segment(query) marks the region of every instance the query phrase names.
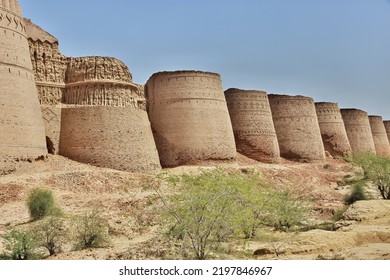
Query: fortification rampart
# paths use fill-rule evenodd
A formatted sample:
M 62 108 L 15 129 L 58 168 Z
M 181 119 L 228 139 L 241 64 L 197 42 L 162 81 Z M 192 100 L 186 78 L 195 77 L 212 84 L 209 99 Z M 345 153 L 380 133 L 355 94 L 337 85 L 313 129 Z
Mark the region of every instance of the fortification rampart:
M 13 160 L 18 159 L 36 158 L 46 154 L 45 136 L 35 83 L 29 54 L 29 49 L 26 36 L 26 29 L 22 19 L 20 7 L 17 1 L 11 0 L 0 1 L 0 113 L 0 161 L 2 164 L 1 169 L 6 169 L 11 165 Z
M 337 103 L 325 102 L 319 102 L 315 103 L 316 111 L 324 147 L 327 152 L 334 157 L 342 157 L 349 153 L 353 152 L 352 151 L 345 128 L 341 113 Z
M 280 95 L 270 94 L 269 99 L 274 123 L 277 136 L 279 142 L 280 152 L 281 156 L 287 159 L 298 161 L 316 161 L 325 159 L 325 153 L 323 145 L 315 107 L 313 99 L 308 97 Z
M 367 152 L 376 153 L 372 134 L 369 121 L 368 114 L 364 111 L 357 109 L 341 109 L 341 112 L 350 144 L 353 152 Z
M 390 157 L 390 147 L 389 142 L 384 124 L 381 116 L 369 116 L 369 121 L 371 130 L 373 137 L 376 153 L 378 155 L 384 157 Z
M 97 106 L 83 106 L 74 108 L 63 108 L 62 113 L 61 129 L 60 150 L 61 155 L 80 162 L 87 163 L 97 166 L 132 172 L 153 172 L 160 169 L 159 158 L 146 112 L 142 110 L 134 108 L 121 108 Z
M 237 151 L 244 155 L 259 161 L 272 163 L 280 161 L 280 155 L 278 142 L 273 121 L 267 93 L 263 91 L 234 89 L 230 89 L 224 92 L 232 124 L 236 143 Z
M 152 75 L 146 84 L 145 91 L 147 102 L 147 108 L 162 166 L 167 167 L 189 164 L 198 164 L 214 162 L 234 162 L 236 157 L 236 151 L 233 131 L 224 95 L 220 75 L 213 73 L 194 71 L 179 71 L 175 72 L 161 72 Z

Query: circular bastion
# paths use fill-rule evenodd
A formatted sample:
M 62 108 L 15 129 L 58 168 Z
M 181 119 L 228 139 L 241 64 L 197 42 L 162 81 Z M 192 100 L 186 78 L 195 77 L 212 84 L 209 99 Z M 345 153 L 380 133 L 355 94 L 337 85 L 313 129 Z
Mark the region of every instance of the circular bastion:
M 263 91 L 253 90 L 229 89 L 224 92 L 232 124 L 236 143 L 237 151 L 242 154 L 258 161 L 272 163 L 280 161 L 280 157 L 279 146 L 275 130 L 267 93 Z
M 324 147 L 327 152 L 334 157 L 342 157 L 349 153 L 353 152 L 352 151 L 345 128 L 341 113 L 337 103 L 327 102 L 316 102 L 315 105 L 320 129 Z
M 72 108 L 63 108 L 62 113 L 60 143 L 60 154 L 71 159 L 81 162 L 101 167 L 105 167 L 123 171 L 138 172 L 153 172 L 160 169 L 159 159 L 147 115 L 145 111 L 135 108 L 127 108 L 103 106 L 83 106 Z
M 15 160 L 35 159 L 47 154 L 45 134 L 39 102 L 31 64 L 29 47 L 26 35 L 26 30 L 18 1 L 14 0 L 4 0 L 0 2 L 0 173 L 9 170 Z
M 300 96 L 293 96 L 272 94 L 268 96 L 270 104 L 277 137 L 279 142 L 280 152 L 281 156 L 287 159 L 291 160 L 304 162 L 321 161 L 325 159 L 325 155 L 324 146 L 322 142 L 321 135 L 313 99 L 308 97 Z
M 390 147 L 389 142 L 383 120 L 381 116 L 369 116 L 369 118 L 370 126 L 373 137 L 376 153 L 379 156 L 386 157 L 390 157 Z
M 390 143 L 390 120 L 387 120 L 383 121 L 387 135 L 389 141 Z
M 360 152 L 370 152 L 375 154 L 376 152 L 372 133 L 368 116 L 367 112 L 359 109 L 340 109 L 348 137 L 353 153 Z
M 147 101 L 147 109 L 160 158 L 161 163 L 163 167 L 173 167 L 183 165 L 193 165 L 213 163 L 234 162 L 236 158 L 236 149 L 232 126 L 230 119 L 222 86 L 221 78 L 219 74 L 197 71 L 178 71 L 174 72 L 161 72 L 153 74 L 145 85 L 145 93 Z

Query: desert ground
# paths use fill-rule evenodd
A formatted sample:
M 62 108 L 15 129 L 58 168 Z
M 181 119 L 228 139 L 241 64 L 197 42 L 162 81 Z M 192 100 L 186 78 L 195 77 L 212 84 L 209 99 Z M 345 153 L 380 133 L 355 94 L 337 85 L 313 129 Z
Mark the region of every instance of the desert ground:
M 14 171 L 0 177 L 0 236 L 13 228 L 28 230 L 32 225 L 25 199 L 31 190 L 37 187 L 44 187 L 53 190 L 57 206 L 70 218 L 89 210 L 99 210 L 108 223 L 109 244 L 101 248 L 73 251 L 71 244 L 65 244 L 61 253 L 45 258 L 62 260 L 163 259 L 180 259 L 191 258 L 190 254 L 186 253 L 179 242 L 165 236 L 164 219 L 160 214 L 163 206 L 152 189 L 148 188 L 144 183 L 156 175 L 137 174 L 96 167 L 75 162 L 60 156 L 50 155 L 47 159 L 31 163 L 19 163 Z M 303 193 L 313 198 L 313 209 L 309 215 L 313 226 L 306 231 L 296 232 L 265 232 L 273 238 L 255 238 L 251 240 L 234 240 L 227 244 L 225 249 L 211 254 L 210 259 L 268 259 L 323 260 L 390 260 L 390 201 L 380 200 L 379 193 L 372 187 L 366 191 L 371 200 L 359 201 L 350 206 L 337 222 L 332 219 L 335 212 L 344 206 L 343 199 L 349 193 L 351 188 L 344 179 L 354 175 L 354 167 L 340 160 L 329 159 L 324 163 L 298 163 L 285 161 L 280 164 L 263 164 L 238 154 L 238 163 L 228 168 L 246 169 L 253 168 L 259 171 L 263 179 L 281 188 L 289 188 L 297 193 Z M 199 167 L 192 166 L 164 170 L 163 172 L 178 174 L 185 172 L 199 172 Z M 0 253 L 5 247 L 4 239 L 0 239 Z M 170 190 L 166 187 L 162 192 L 169 194 Z M 328 225 L 323 230 L 321 225 Z

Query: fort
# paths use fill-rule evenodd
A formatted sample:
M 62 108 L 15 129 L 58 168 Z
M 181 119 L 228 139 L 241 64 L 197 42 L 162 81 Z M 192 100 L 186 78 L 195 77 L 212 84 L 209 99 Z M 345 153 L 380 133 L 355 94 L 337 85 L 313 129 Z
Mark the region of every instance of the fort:
M 29 48 L 26 35 L 26 26 L 24 23 L 20 7 L 16 0 L 0 1 L 0 173 L 13 168 L 13 162 L 16 160 L 33 160 L 39 157 L 46 156 L 47 152 L 45 138 L 45 134 L 32 67 Z
M 359 109 L 341 109 L 341 112 L 350 144 L 353 152 L 367 152 L 376 153 L 374 142 L 371 129 L 367 112 Z
M 236 157 L 236 151 L 233 131 L 222 86 L 221 78 L 219 74 L 197 71 L 178 71 L 176 72 L 162 72 L 153 74 L 146 83 L 145 92 L 147 103 L 147 109 L 157 147 L 160 157 L 160 161 L 163 167 L 172 167 L 191 164 L 204 164 L 210 162 L 234 162 Z
M 316 102 L 315 105 L 320 129 L 325 151 L 329 153 L 332 157 L 342 157 L 352 152 L 351 148 L 345 128 L 341 113 L 337 103 L 327 102 Z
M 224 93 L 220 74 L 191 70 L 154 73 L 144 85 L 134 83 L 129 68 L 121 61 L 112 57 L 91 56 L 81 57 L 67 57 L 60 52 L 58 39 L 27 19 L 23 19 L 20 7 L 16 0 L 2 0 L 0 4 L 0 148 L 0 171 L 3 175 L 13 168 L 13 162 L 43 158 L 49 153 L 61 155 L 77 161 L 98 166 L 133 172 L 156 172 L 162 167 L 175 167 L 183 165 L 214 165 L 235 163 L 237 152 L 255 160 L 268 163 L 279 163 L 281 158 L 302 162 L 322 161 L 326 156 L 325 152 L 334 157 L 341 157 L 351 152 L 370 152 L 389 157 L 390 120 L 383 122 L 380 116 L 371 116 L 359 109 L 339 109 L 337 103 L 325 102 L 315 103 L 311 97 L 270 94 L 259 90 L 228 89 Z
M 322 142 L 321 135 L 313 99 L 308 97 L 300 96 L 292 96 L 271 94 L 269 96 L 269 100 L 278 141 L 279 142 L 280 152 L 281 156 L 290 160 L 307 162 L 316 161 L 321 161 L 325 159 L 325 155 L 324 146 Z
M 390 157 L 390 147 L 389 142 L 384 124 L 381 116 L 369 116 L 370 127 L 372 132 L 376 153 L 379 156 L 386 157 Z
M 230 89 L 225 91 L 225 95 L 233 129 L 236 143 L 237 151 L 253 159 L 263 162 L 275 163 L 280 161 L 280 157 L 279 146 L 275 130 L 267 93 L 263 91 L 253 90 Z

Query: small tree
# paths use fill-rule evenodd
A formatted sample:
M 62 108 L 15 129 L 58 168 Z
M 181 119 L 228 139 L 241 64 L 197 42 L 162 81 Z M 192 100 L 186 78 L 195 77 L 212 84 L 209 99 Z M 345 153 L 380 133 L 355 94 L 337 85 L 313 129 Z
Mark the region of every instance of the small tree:
M 61 252 L 62 247 L 67 238 L 68 233 L 65 224 L 64 219 L 58 215 L 50 215 L 39 223 L 37 225 L 34 229 L 35 236 L 41 246 L 45 247 L 49 252 L 50 256 L 55 254 Z
M 74 246 L 76 250 L 80 250 L 90 248 L 98 248 L 107 245 L 108 241 L 108 227 L 107 222 L 101 215 L 99 211 L 93 210 L 94 211 L 87 212 L 82 215 L 75 218 L 73 226 L 73 236 L 75 245 Z
M 225 241 L 234 234 L 238 230 L 237 219 L 239 205 L 239 193 L 238 189 L 245 183 L 245 176 L 240 172 L 227 173 L 219 169 L 211 171 L 205 171 L 197 175 L 167 176 L 167 182 L 173 187 L 177 187 L 177 194 L 171 197 L 167 200 L 160 194 L 166 208 L 176 224 L 175 229 L 176 235 L 184 239 L 188 238 L 191 247 L 197 259 L 201 260 L 206 259 L 210 252 L 218 246 L 220 242 Z
M 53 195 L 51 190 L 40 188 L 36 188 L 31 191 L 28 197 L 27 204 L 30 213 L 30 217 L 34 220 L 36 220 L 41 219 L 51 211 L 54 207 L 54 200 Z
M 378 189 L 383 199 L 390 199 L 390 159 L 388 158 L 380 157 L 374 154 L 368 153 L 358 153 L 353 156 L 353 162 L 357 165 L 361 167 L 363 171 L 363 180 L 367 181 L 371 181 Z

